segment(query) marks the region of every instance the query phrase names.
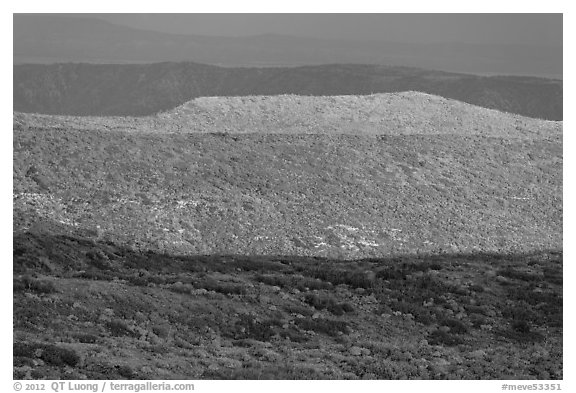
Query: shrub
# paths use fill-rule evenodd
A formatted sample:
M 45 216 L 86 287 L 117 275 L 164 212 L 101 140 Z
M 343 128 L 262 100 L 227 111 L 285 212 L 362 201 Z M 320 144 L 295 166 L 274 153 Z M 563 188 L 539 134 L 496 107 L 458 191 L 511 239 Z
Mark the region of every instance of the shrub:
M 409 275 L 413 273 L 419 272 L 423 272 L 425 273 L 431 270 L 441 270 L 443 266 L 436 262 L 423 262 L 419 263 L 411 262 L 409 263 L 405 262 L 397 265 L 388 266 L 377 271 L 376 273 L 376 277 L 385 280 L 404 280 Z
M 390 302 L 389 307 L 391 310 L 398 311 L 404 314 L 410 314 L 414 317 L 415 321 L 421 323 L 425 325 L 429 325 L 433 323 L 436 319 L 436 315 L 433 309 L 426 307 L 422 306 L 421 302 L 409 302 L 402 300 L 394 300 Z M 385 306 L 378 311 L 387 310 Z
M 317 370 L 313 368 L 304 366 L 274 365 L 264 365 L 255 362 L 246 364 L 241 368 L 231 369 L 223 368 L 216 370 L 206 370 L 201 377 L 203 379 L 218 380 L 303 380 L 326 379 L 326 375 L 322 374 Z
M 433 345 L 444 345 L 453 346 L 461 344 L 464 342 L 462 339 L 453 333 L 440 330 L 436 330 L 429 334 L 428 342 Z
M 92 334 L 82 333 L 75 333 L 77 334 L 73 334 L 73 337 L 82 343 L 87 343 L 92 344 L 97 342 L 98 338 L 98 337 Z
M 521 280 L 522 281 L 538 281 L 543 278 L 537 274 L 533 273 L 525 272 L 517 270 L 511 267 L 506 267 L 506 268 L 498 270 L 497 274 L 508 278 Z
M 316 278 L 288 275 L 264 275 L 260 274 L 255 277 L 256 281 L 262 282 L 268 285 L 286 288 L 295 288 L 301 291 L 310 290 L 319 290 L 330 289 L 334 286 L 329 282 L 326 282 Z
M 538 314 L 532 310 L 532 307 L 527 304 L 520 304 L 513 306 L 505 307 L 502 312 L 502 315 L 506 318 L 510 319 L 513 323 L 522 321 L 529 322 L 533 321 L 538 320 Z
M 171 326 L 160 325 L 156 325 L 152 327 L 152 332 L 157 335 L 157 336 L 162 338 L 166 338 L 169 336 L 171 328 L 169 327 Z
M 347 334 L 349 330 L 347 323 L 343 321 L 319 318 L 317 319 L 299 319 L 295 320 L 295 323 L 300 329 L 312 331 L 323 334 L 326 334 L 330 336 L 337 336 L 341 334 Z
M 240 314 L 232 329 L 226 329 L 223 331 L 223 335 L 234 339 L 246 339 L 251 338 L 260 341 L 268 341 L 275 333 L 273 326 L 282 325 L 279 321 L 268 320 L 264 321 L 260 321 L 248 314 Z
M 297 328 L 293 326 L 289 326 L 287 329 L 283 329 L 279 331 L 280 338 L 281 337 L 290 339 L 292 342 L 301 343 L 308 341 L 308 337 L 300 332 Z
M 529 333 L 530 331 L 530 324 L 525 320 L 516 320 L 511 323 L 511 329 L 515 331 L 521 333 Z
M 110 330 L 110 333 L 114 336 L 118 336 L 118 337 L 122 336 L 139 337 L 123 320 L 116 319 L 106 323 L 106 327 Z
M 332 297 L 331 299 L 328 295 L 308 294 L 305 297 L 305 302 L 310 305 L 320 310 L 326 309 L 333 314 L 339 316 L 345 313 L 354 311 L 353 306 L 349 303 L 342 303 L 336 302 Z
M 540 332 L 531 331 L 530 327 L 526 321 L 515 321 L 511 323 L 511 324 L 509 329 L 494 329 L 494 335 L 505 338 L 507 340 L 512 340 L 521 343 L 530 343 L 541 342 L 546 338 Z
M 194 285 L 199 288 L 203 288 L 209 291 L 213 291 L 227 295 L 242 295 L 246 294 L 246 289 L 243 285 L 219 282 L 213 279 L 207 279 L 195 283 Z
M 136 286 L 142 286 L 144 287 L 148 285 L 148 279 L 143 277 L 137 276 L 128 276 L 126 278 L 129 283 Z
M 235 268 L 239 268 L 244 271 L 256 271 L 261 273 L 270 272 L 285 272 L 291 268 L 277 261 L 261 257 L 249 257 L 247 258 L 236 258 L 230 263 L 230 267 Z
M 464 307 L 467 312 L 473 314 L 471 313 L 486 315 L 486 313 L 487 311 L 485 306 L 471 305 L 464 305 Z
M 453 318 L 444 318 L 438 322 L 442 326 L 446 326 L 450 328 L 450 332 L 452 333 L 459 334 L 467 333 L 468 332 L 468 328 L 464 323 L 457 319 Z
M 82 278 L 93 280 L 110 281 L 112 281 L 116 276 L 115 274 L 109 271 L 104 271 L 100 270 L 90 269 L 77 275 L 77 277 Z
M 333 264 L 321 263 L 323 264 L 309 265 L 303 265 L 298 268 L 305 275 L 331 283 L 333 285 L 340 285 L 342 284 L 350 286 L 354 288 L 363 288 L 367 290 L 371 290 L 375 280 L 375 275 L 371 274 L 363 269 L 354 266 L 348 269 L 344 268 L 335 268 Z
M 482 315 L 477 313 L 472 313 L 474 314 L 470 314 L 470 321 L 473 327 L 475 328 L 479 328 L 487 323 L 487 319 Z
M 74 350 L 57 346 L 50 344 L 17 342 L 13 344 L 13 357 L 39 358 L 45 362 L 55 366 L 62 366 L 66 365 L 71 366 L 76 366 L 80 361 L 80 357 Z
M 137 376 L 130 366 L 126 365 L 119 365 L 121 366 L 116 366 L 118 374 L 123 377 L 129 379 L 135 379 Z
M 296 304 L 289 304 L 282 307 L 289 313 L 294 314 L 298 314 L 309 317 L 313 315 L 314 314 L 313 310 L 307 307 Z
M 543 269 L 544 276 L 545 280 L 552 284 L 561 285 L 563 284 L 563 274 L 561 264 L 560 267 L 554 266 L 545 266 Z
M 58 292 L 57 288 L 51 281 L 43 280 L 36 279 L 29 276 L 24 276 L 20 279 L 13 279 L 14 286 L 13 288 L 15 292 L 21 291 L 25 291 L 27 290 L 41 294 L 48 294 Z
M 108 255 L 101 250 L 97 249 L 98 250 L 93 250 L 89 251 L 86 255 L 89 259 L 90 264 L 99 269 L 104 270 L 115 270 L 113 264 L 109 259 Z
M 184 284 L 180 283 L 176 283 L 171 285 L 169 289 L 174 292 L 176 293 L 185 294 L 191 294 L 191 293 L 193 289 L 194 288 L 189 285 Z
M 60 366 L 64 365 L 75 366 L 80 362 L 80 356 L 74 351 L 70 349 L 62 348 L 54 346 L 48 346 L 45 351 L 42 357 L 43 360 L 48 363 Z

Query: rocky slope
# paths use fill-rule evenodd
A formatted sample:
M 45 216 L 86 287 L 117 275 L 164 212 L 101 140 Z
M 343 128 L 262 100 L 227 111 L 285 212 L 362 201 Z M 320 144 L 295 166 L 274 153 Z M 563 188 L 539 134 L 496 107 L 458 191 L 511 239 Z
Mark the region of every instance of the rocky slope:
M 16 378 L 298 378 L 343 378 L 562 379 L 562 123 L 524 118 L 419 93 L 404 93 L 354 97 L 280 97 L 198 98 L 166 113 L 140 118 L 71 117 L 14 113 L 14 374 Z
M 222 253 L 345 256 L 378 256 L 392 252 L 433 251 L 502 251 L 561 247 L 562 237 L 561 123 L 526 119 L 418 93 L 407 93 L 364 97 L 295 97 L 199 98 L 172 111 L 147 118 L 73 118 L 15 114 L 14 156 L 15 206 L 26 210 L 30 205 L 71 225 L 92 229 L 98 224 L 104 235 L 177 253 Z

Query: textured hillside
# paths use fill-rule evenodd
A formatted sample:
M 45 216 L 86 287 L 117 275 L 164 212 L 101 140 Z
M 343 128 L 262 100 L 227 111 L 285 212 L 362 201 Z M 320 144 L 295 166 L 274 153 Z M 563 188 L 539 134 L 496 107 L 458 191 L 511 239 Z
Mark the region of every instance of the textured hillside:
M 316 96 L 339 95 L 366 95 L 374 93 L 399 92 L 413 90 L 441 96 L 485 107 L 532 117 L 553 120 L 562 120 L 562 81 L 549 79 L 518 77 L 487 77 L 425 70 L 414 68 L 371 65 L 331 65 L 282 68 L 225 68 L 193 63 L 158 63 L 154 64 L 108 65 L 79 64 L 23 65 L 14 66 L 14 111 L 69 115 L 118 115 L 141 116 L 171 109 L 197 97 L 218 96 L 239 96 L 293 94 Z
M 70 118 L 15 114 L 14 183 L 16 208 L 38 207 L 43 214 L 86 230 L 99 225 L 105 237 L 172 252 L 310 255 L 358 257 L 417 251 L 505 251 L 562 247 L 562 124 L 517 117 L 417 93 L 359 97 L 293 97 L 200 98 L 174 110 L 151 118 Z
M 294 97 L 197 98 L 167 113 L 142 118 L 66 117 L 15 113 L 13 135 L 14 379 L 563 379 L 562 123 L 524 118 L 420 93 L 404 93 L 361 97 Z

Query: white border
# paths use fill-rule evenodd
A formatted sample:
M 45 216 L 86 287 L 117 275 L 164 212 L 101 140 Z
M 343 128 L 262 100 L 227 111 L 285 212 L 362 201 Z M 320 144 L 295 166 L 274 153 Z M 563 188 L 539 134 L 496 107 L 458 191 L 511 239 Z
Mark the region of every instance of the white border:
M 567 203 L 564 212 L 564 238 L 566 242 L 564 259 L 565 297 L 564 373 L 565 379 L 562 383 L 563 391 L 573 391 L 575 371 L 573 357 L 574 340 L 572 336 L 575 326 L 570 312 L 574 299 L 574 292 L 569 281 L 575 277 L 572 263 L 574 255 L 571 239 L 574 222 L 574 209 L 570 202 L 574 201 L 573 177 L 574 160 L 569 153 L 574 148 L 574 115 L 573 86 L 573 80 L 570 71 L 575 69 L 573 59 L 573 41 L 570 37 L 575 37 L 573 11 L 568 1 L 508 2 L 491 0 L 478 2 L 472 6 L 460 1 L 418 1 L 386 3 L 367 0 L 341 1 L 318 1 L 294 0 L 281 5 L 276 2 L 230 0 L 214 2 L 184 2 L 175 0 L 126 2 L 104 0 L 91 4 L 68 1 L 42 1 L 34 0 L 4 5 L 1 22 L 3 53 L 12 53 L 12 13 L 45 13 L 64 12 L 85 13 L 100 12 L 155 13 L 181 12 L 271 13 L 290 12 L 315 13 L 392 13 L 396 12 L 407 13 L 564 13 L 564 88 L 564 158 L 564 199 Z M 3 90 L 3 130 L 0 134 L 3 164 L 1 174 L 2 193 L 0 194 L 3 244 L 2 283 L 3 315 L 1 327 L 2 350 L 0 379 L 5 392 L 12 391 L 12 327 L 10 322 L 12 313 L 11 268 L 12 230 L 11 226 L 12 208 L 12 135 L 9 123 L 12 117 L 12 64 L 5 60 L 2 64 Z M 196 381 L 198 391 L 232 391 L 237 390 L 291 392 L 297 389 L 303 391 L 362 389 L 367 392 L 407 391 L 478 392 L 501 391 L 502 381 L 318 381 L 311 382 L 301 381 L 220 382 Z M 516 382 L 529 385 L 529 380 Z

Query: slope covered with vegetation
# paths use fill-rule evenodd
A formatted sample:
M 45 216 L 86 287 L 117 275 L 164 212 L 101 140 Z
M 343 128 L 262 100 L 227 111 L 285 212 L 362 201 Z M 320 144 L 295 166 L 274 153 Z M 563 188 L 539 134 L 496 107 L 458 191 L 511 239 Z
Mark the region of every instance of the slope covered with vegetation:
M 129 250 L 106 242 L 98 242 L 76 235 L 49 234 L 36 230 L 14 236 L 14 377 L 40 379 L 460 379 L 562 379 L 562 253 L 547 252 L 514 255 L 460 254 L 425 256 L 406 256 L 350 261 L 288 256 L 178 256 Z

